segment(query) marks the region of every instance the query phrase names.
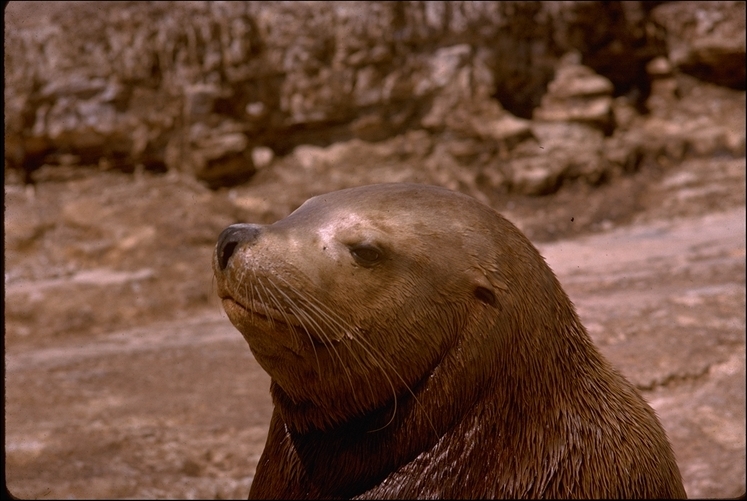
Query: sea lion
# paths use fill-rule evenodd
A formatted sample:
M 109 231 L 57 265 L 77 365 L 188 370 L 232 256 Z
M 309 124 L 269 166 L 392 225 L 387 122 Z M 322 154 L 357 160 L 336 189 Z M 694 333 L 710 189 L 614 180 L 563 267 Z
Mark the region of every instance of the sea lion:
M 250 498 L 685 498 L 685 492 L 670 444 L 656 416 L 634 387 L 610 366 L 593 345 L 572 304 L 539 252 L 513 224 L 485 205 L 468 196 L 430 185 L 383 184 L 346 189 L 311 198 L 290 215 L 272 225 L 234 224 L 220 233 L 213 259 L 217 290 L 230 320 L 243 335 L 259 364 L 270 374 L 274 409 L 267 440 L 250 491 Z

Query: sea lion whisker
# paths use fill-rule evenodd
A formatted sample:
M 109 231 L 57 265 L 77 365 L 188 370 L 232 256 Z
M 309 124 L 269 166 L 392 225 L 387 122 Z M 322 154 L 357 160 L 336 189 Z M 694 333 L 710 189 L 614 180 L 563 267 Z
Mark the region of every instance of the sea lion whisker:
M 247 279 L 249 273 L 255 274 L 253 269 L 247 268 L 239 268 L 234 271 L 237 276 L 235 281 L 239 287 L 243 289 L 243 294 L 239 297 L 248 297 L 249 286 L 252 284 L 252 281 Z M 254 324 L 254 318 L 250 316 L 250 323 Z M 237 298 L 232 298 L 235 300 Z
M 278 287 L 278 291 L 286 297 L 287 301 L 293 305 L 303 317 L 312 323 L 315 328 L 314 332 L 325 337 L 326 341 L 325 345 L 333 352 L 339 361 L 341 367 L 345 372 L 352 390 L 356 390 L 352 380 L 352 376 L 349 369 L 346 365 L 344 360 L 337 350 L 332 339 L 330 339 L 326 331 L 311 315 L 312 313 L 300 306 L 287 295 L 282 289 Z M 285 282 L 296 295 L 300 299 L 310 306 L 313 306 L 301 296 L 299 292 L 281 276 L 279 278 Z M 312 335 L 306 331 L 312 343 L 312 347 L 316 350 Z M 321 375 L 321 369 L 319 366 L 319 372 Z
M 306 306 L 313 309 L 313 312 L 299 306 L 300 309 L 310 315 L 315 312 L 322 326 L 315 322 L 317 329 L 315 330 L 320 336 L 324 336 L 327 344 L 334 349 L 334 337 L 331 337 L 324 327 L 325 325 L 330 327 L 330 330 L 334 331 L 335 324 L 339 327 L 341 333 L 347 332 L 344 325 L 341 323 L 346 321 L 339 316 L 341 322 L 335 320 L 329 315 L 319 308 L 320 302 L 319 305 L 314 303 L 315 299 L 295 287 L 287 280 L 283 277 L 279 276 L 289 290 Z
M 370 430 L 370 432 L 380 431 L 388 426 L 395 419 L 398 403 L 398 397 L 395 386 L 386 369 L 390 369 L 404 386 L 407 391 L 414 399 L 417 405 L 425 410 L 412 389 L 407 383 L 392 363 L 385 359 L 382 359 L 372 344 L 361 335 L 355 336 L 350 334 L 348 337 L 354 342 L 359 344 L 379 368 L 386 379 L 392 391 L 394 404 L 394 408 L 393 413 L 388 423 L 382 427 L 375 430 Z M 310 307 L 314 307 L 320 314 L 324 314 L 331 322 L 335 322 L 343 332 L 347 333 L 351 332 L 340 322 L 347 322 L 340 315 L 332 311 L 328 306 L 324 304 L 312 295 L 298 293 L 302 298 Z M 355 351 L 345 344 L 346 348 L 361 366 L 365 368 L 364 362 Z M 424 415 L 436 435 L 438 435 L 433 423 L 427 413 Z M 366 378 L 370 391 L 374 392 L 370 378 Z M 283 277 L 278 277 L 286 282 L 290 288 L 294 288 L 292 284 L 288 283 Z M 387 367 L 381 366 L 381 361 L 385 362 Z
M 275 295 L 273 291 L 278 292 L 288 299 L 282 291 L 278 289 L 269 277 L 267 279 L 272 287 L 272 289 L 265 286 L 265 290 L 268 292 L 268 296 L 274 304 L 276 309 L 284 319 L 285 322 L 288 326 L 291 333 L 294 337 L 294 342 L 299 342 L 297 335 L 297 327 L 293 321 L 289 317 L 285 310 L 287 306 L 293 307 L 293 303 L 287 304 L 282 303 Z M 303 323 L 299 321 L 304 329 L 305 330 Z
M 321 374 L 321 367 L 313 336 L 309 331 L 303 319 L 309 320 L 306 316 L 305 312 L 289 296 L 268 277 L 268 280 L 275 288 L 286 300 L 288 306 L 293 309 L 297 319 L 307 336 L 314 352 L 315 359 L 317 363 L 317 369 L 319 374 Z
M 245 296 L 248 291 L 250 293 L 248 295 L 250 302 L 250 304 L 254 304 L 255 300 L 255 291 L 257 294 L 257 300 L 259 294 L 256 288 L 255 283 L 259 280 L 254 269 L 255 268 L 250 268 L 252 278 L 249 282 L 248 290 L 245 289 Z M 256 318 L 253 314 L 250 318 L 250 322 L 255 326 Z
M 250 284 L 253 288 L 252 281 L 246 279 L 250 271 L 253 275 L 255 270 L 249 269 L 240 268 L 236 271 L 237 275 L 237 279 L 236 281 L 243 290 L 243 297 L 249 297 Z M 254 325 L 254 315 L 249 317 L 250 324 Z M 249 304 L 251 306 L 251 300 Z M 235 300 L 237 299 L 233 298 Z
M 267 305 L 268 303 L 262 293 L 264 289 L 266 293 L 265 286 L 258 275 L 257 277 L 256 269 L 251 268 L 252 278 L 249 282 L 251 284 L 250 303 L 249 307 L 254 311 L 255 305 Z M 254 326 L 260 318 L 255 315 L 251 315 L 250 320 Z M 267 317 L 274 329 L 275 327 L 274 320 L 271 316 L 267 316 Z
M 244 297 L 248 297 L 249 301 L 247 305 L 250 309 L 255 302 L 254 296 L 255 288 L 256 287 L 254 281 L 243 281 L 244 291 Z M 249 316 L 249 321 L 252 326 L 256 325 L 257 318 L 254 314 Z
M 351 323 L 336 313 L 312 295 L 305 293 L 297 288 L 282 276 L 279 277 L 289 289 L 308 305 L 316 307 L 320 314 L 325 314 L 325 318 L 334 323 L 339 329 L 341 335 L 340 338 L 344 335 L 351 336 L 347 327 Z
M 217 280 L 214 274 L 211 280 L 211 296 L 217 285 Z M 220 303 L 220 301 L 216 306 L 220 312 L 224 311 Z
M 324 328 L 315 321 L 314 322 L 320 332 L 323 332 L 327 341 L 326 346 L 334 352 L 348 378 L 351 388 L 354 392 L 358 391 L 353 382 L 350 374 L 350 370 L 342 357 L 339 353 L 336 342 L 325 332 Z M 304 310 L 309 316 L 316 315 L 319 321 L 326 325 L 330 325 L 330 319 L 324 316 L 324 312 L 312 303 L 308 302 L 305 305 L 312 310 Z M 365 369 L 365 365 L 360 355 L 349 349 L 346 343 L 342 343 L 348 351 L 359 368 Z M 371 393 L 375 391 L 369 378 L 365 379 Z
M 307 309 L 299 308 L 310 316 L 314 312 L 318 317 L 320 322 L 333 328 L 335 326 L 339 327 L 340 331 L 343 335 L 351 331 L 342 323 L 348 323 L 340 316 L 335 314 L 338 320 L 327 312 L 325 312 L 324 305 L 312 296 L 304 293 L 296 288 L 281 276 L 280 279 L 284 281 L 289 288 L 307 307 Z M 351 389 L 356 391 L 351 378 L 349 374 L 349 370 L 344 361 L 337 351 L 334 341 L 327 333 L 325 329 L 314 321 L 317 332 L 325 337 L 328 347 L 332 349 L 337 356 L 342 367 L 348 375 L 350 381 Z M 350 354 L 361 369 L 365 369 L 364 361 L 355 351 L 351 350 L 346 346 Z M 374 390 L 371 381 L 367 377 L 366 381 L 372 394 Z M 338 337 L 342 339 L 342 335 Z
M 311 295 L 307 294 L 303 294 L 299 291 L 287 280 L 283 276 L 278 276 L 298 297 L 304 301 L 307 306 L 315 311 L 333 325 L 337 325 L 344 334 L 350 332 L 343 323 L 347 323 L 340 315 L 327 313 L 328 309 L 325 305 Z M 383 428 L 389 425 L 393 420 L 396 414 L 397 402 L 397 394 L 389 375 L 380 364 L 376 362 L 383 374 L 392 390 L 395 407 L 394 412 L 390 420 Z M 362 369 L 366 368 L 363 359 L 345 343 L 346 348 Z M 330 340 L 329 344 L 334 350 L 347 374 L 348 370 L 343 360 L 334 347 L 334 343 Z M 368 356 L 375 361 L 379 357 L 375 356 L 374 352 L 363 346 Z M 390 364 L 391 370 L 396 373 L 411 394 L 412 391 L 397 372 L 395 368 Z M 370 378 L 365 378 L 372 396 L 374 391 Z M 357 391 L 351 379 L 350 379 L 351 390 Z M 323 328 L 319 328 L 320 333 L 326 334 Z M 355 341 L 355 336 L 346 336 Z
M 259 300 L 258 303 L 264 305 L 268 305 L 269 307 L 270 302 L 267 297 L 268 293 L 266 286 L 261 280 L 262 279 L 257 278 L 256 285 L 257 283 L 257 291 Z M 274 320 L 273 316 L 268 314 L 266 317 L 269 321 L 271 325 L 273 330 L 276 330 L 275 320 Z M 263 291 L 264 293 L 264 298 L 263 295 Z
M 428 422 L 434 433 L 438 436 L 438 432 L 425 407 L 420 401 L 414 391 L 401 375 L 390 361 L 384 358 L 380 358 L 372 357 L 382 371 L 390 385 L 393 392 L 394 408 L 392 416 L 389 422 L 381 428 L 374 430 L 370 430 L 370 432 L 378 431 L 387 427 L 393 421 L 396 414 L 398 398 L 395 388 L 384 367 L 380 366 L 380 361 L 385 362 L 387 366 L 397 377 L 407 391 L 413 398 L 417 406 L 425 411 L 423 415 Z M 371 354 L 374 348 L 369 341 L 362 336 L 359 336 L 354 339 L 367 353 Z M 362 343 L 368 343 L 369 349 Z
M 317 373 L 320 374 L 322 373 L 321 365 L 314 338 L 306 324 L 308 320 L 309 321 L 314 324 L 313 319 L 308 318 L 308 315 L 299 306 L 292 302 L 291 307 L 294 311 L 294 313 L 298 319 L 309 341 L 313 351 L 317 366 Z M 350 377 L 348 372 L 348 378 Z M 346 371 L 347 374 L 347 368 Z

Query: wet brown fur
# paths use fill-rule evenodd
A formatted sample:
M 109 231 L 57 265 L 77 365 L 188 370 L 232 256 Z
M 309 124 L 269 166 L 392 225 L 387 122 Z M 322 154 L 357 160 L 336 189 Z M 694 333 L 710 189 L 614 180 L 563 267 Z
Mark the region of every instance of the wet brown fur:
M 286 218 L 270 226 L 246 225 L 250 237 L 236 237 L 229 252 L 223 235 L 213 258 L 217 287 L 229 317 L 246 338 L 258 362 L 272 377 L 271 392 L 275 407 L 266 444 L 249 494 L 252 498 L 684 498 L 685 493 L 671 447 L 653 411 L 631 385 L 609 365 L 593 345 L 572 304 L 538 251 L 514 225 L 471 197 L 424 185 L 388 184 L 355 188 L 315 197 Z M 381 251 L 375 264 L 356 260 L 353 252 L 361 243 Z

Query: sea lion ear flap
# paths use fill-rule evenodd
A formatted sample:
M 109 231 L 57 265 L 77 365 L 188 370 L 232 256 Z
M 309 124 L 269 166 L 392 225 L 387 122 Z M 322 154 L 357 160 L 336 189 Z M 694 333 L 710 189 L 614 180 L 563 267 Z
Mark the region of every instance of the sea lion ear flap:
M 487 271 L 480 269 L 472 269 L 473 282 L 473 293 L 476 298 L 487 305 L 495 307 L 499 306 L 497 296 L 502 292 L 508 291 L 508 287 L 503 281 L 498 278 L 494 272 Z

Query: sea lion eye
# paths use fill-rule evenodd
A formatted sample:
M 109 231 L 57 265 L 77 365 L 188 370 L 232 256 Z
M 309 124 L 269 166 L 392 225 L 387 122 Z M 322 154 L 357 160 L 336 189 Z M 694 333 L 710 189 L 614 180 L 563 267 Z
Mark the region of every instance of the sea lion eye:
M 383 258 L 383 254 L 381 250 L 374 246 L 366 244 L 350 246 L 350 251 L 356 262 L 362 266 L 370 267 L 380 262 Z

